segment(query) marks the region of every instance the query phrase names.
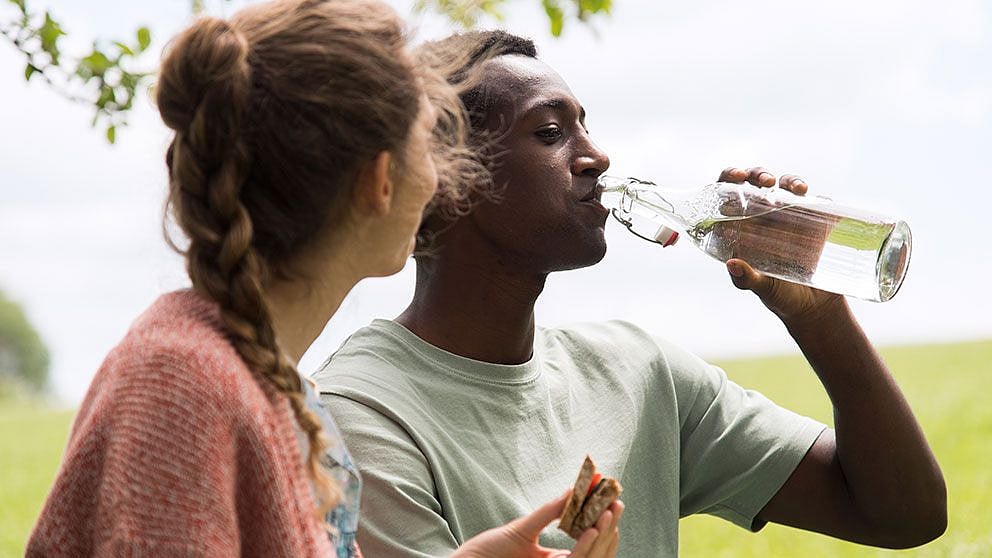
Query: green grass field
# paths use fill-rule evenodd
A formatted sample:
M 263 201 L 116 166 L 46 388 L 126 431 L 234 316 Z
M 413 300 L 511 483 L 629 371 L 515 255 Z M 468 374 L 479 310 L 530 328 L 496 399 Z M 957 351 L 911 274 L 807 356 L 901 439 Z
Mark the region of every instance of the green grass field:
M 756 536 L 712 517 L 692 517 L 681 522 L 681 555 L 689 557 L 803 557 L 886 556 L 975 558 L 992 556 L 992 405 L 988 404 L 988 391 L 992 384 L 992 341 L 978 343 L 892 348 L 882 351 L 919 418 L 943 468 L 949 491 L 950 520 L 947 534 L 931 544 L 909 551 L 881 551 L 771 524 Z M 34 520 L 53 479 L 69 429 L 72 413 L 23 402 L 0 401 L 0 536 L 0 556 L 20 556 Z M 828 400 L 805 362 L 800 357 L 782 357 L 721 363 L 736 382 L 759 390 L 780 404 L 828 423 L 832 420 Z
M 42 405 L 0 400 L 0 484 L 0 557 L 23 556 L 25 542 L 56 473 L 69 431 L 73 412 L 53 410 Z
M 942 467 L 948 488 L 949 522 L 947 532 L 935 542 L 912 550 L 887 552 L 771 524 L 758 534 L 753 534 L 720 520 L 705 516 L 692 517 L 682 521 L 680 532 L 681 555 L 689 557 L 813 557 L 882 556 L 976 558 L 992 556 L 992 429 L 992 405 L 988 405 L 992 376 L 992 341 L 977 343 L 891 348 L 881 352 L 917 415 Z M 831 407 L 825 393 L 805 361 L 798 356 L 721 363 L 735 382 L 757 389 L 782 405 L 831 425 Z

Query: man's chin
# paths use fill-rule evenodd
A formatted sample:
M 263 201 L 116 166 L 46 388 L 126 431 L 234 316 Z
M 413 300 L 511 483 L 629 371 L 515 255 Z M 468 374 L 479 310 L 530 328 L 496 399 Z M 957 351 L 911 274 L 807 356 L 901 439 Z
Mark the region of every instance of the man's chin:
M 576 254 L 573 260 L 566 262 L 562 262 L 561 266 L 556 268 L 555 271 L 564 271 L 580 269 L 593 266 L 602 261 L 606 254 L 607 246 L 604 238 L 600 238 L 598 243 L 589 246 L 580 254 Z

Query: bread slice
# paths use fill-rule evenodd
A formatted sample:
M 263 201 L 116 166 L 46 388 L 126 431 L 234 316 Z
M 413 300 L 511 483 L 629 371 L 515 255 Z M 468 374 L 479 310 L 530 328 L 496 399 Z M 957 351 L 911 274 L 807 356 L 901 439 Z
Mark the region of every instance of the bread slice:
M 577 479 L 574 484 L 572 493 L 569 497 L 559 523 L 559 528 L 567 533 L 571 533 L 573 524 L 581 508 L 589 489 L 593 475 L 595 474 L 595 465 L 587 454 L 580 469 Z
M 578 539 L 584 531 L 595 524 L 602 512 L 618 499 L 622 491 L 622 487 L 616 479 L 604 477 L 590 490 L 593 479 L 596 475 L 596 466 L 587 454 L 583 463 L 576 481 L 567 502 L 558 527 L 572 537 Z

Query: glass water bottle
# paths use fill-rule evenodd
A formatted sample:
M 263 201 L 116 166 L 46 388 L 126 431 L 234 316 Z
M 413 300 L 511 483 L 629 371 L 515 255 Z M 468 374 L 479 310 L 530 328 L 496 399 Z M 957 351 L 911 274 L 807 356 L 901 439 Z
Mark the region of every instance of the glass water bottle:
M 634 178 L 601 177 L 599 182 L 604 191 L 604 201 L 614 217 L 636 235 L 666 246 L 675 242 L 681 230 L 701 250 L 721 262 L 734 258 L 743 259 L 761 273 L 819 289 L 877 302 L 888 301 L 898 292 L 907 271 L 911 252 L 911 231 L 904 221 L 835 203 L 825 197 L 796 195 L 782 188 L 761 188 L 747 184 L 715 183 L 696 190 L 672 189 Z

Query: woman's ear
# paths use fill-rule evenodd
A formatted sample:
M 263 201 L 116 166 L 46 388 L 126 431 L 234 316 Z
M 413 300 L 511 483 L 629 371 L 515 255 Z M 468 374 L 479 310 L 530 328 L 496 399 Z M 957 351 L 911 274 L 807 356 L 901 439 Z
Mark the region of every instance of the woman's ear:
M 392 182 L 389 173 L 390 169 L 391 155 L 388 151 L 381 151 L 376 156 L 365 163 L 359 168 L 355 190 L 355 201 L 360 211 L 367 211 L 377 215 L 384 215 L 389 213 L 394 192 Z

